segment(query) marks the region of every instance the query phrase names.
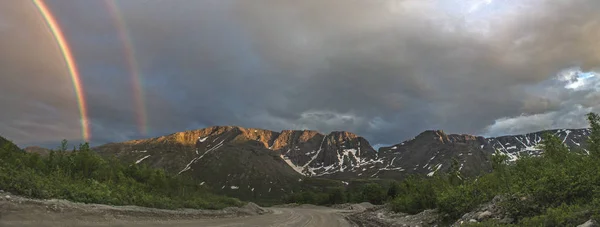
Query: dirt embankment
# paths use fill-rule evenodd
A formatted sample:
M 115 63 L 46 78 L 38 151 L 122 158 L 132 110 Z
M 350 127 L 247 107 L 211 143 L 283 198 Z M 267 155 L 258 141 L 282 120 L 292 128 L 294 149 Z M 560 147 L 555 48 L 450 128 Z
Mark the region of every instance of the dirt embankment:
M 243 207 L 232 207 L 221 210 L 198 210 L 190 209 L 168 210 L 131 206 L 112 206 L 108 205 L 76 203 L 64 200 L 42 200 L 30 199 L 12 195 L 0 191 L 0 226 L 74 226 L 78 227 L 105 226 L 255 226 L 362 226 L 374 227 L 386 226 L 436 226 L 437 214 L 433 211 L 428 211 L 415 215 L 409 215 L 391 212 L 386 206 L 375 206 L 369 203 L 337 205 L 331 208 L 311 205 L 304 205 L 292 204 L 275 206 L 268 209 L 264 209 L 251 202 Z
M 343 227 L 357 226 L 345 219 L 346 215 L 341 210 L 324 207 L 307 205 L 297 206 L 293 208 L 280 208 L 272 207 L 268 209 L 264 209 L 252 203 L 240 208 L 234 207 L 221 210 L 193 210 L 189 209 L 175 210 L 165 210 L 131 206 L 116 206 L 75 203 L 63 200 L 34 200 L 11 195 L 4 193 L 0 193 L 0 227 L 19 226 L 43 227 L 58 226 L 81 227 L 119 226 L 136 227 L 190 227 L 205 226 L 234 227 L 244 226 L 255 227 L 278 226 L 295 227 L 320 226 Z
M 114 206 L 108 205 L 76 203 L 64 200 L 53 199 L 49 200 L 42 200 L 30 199 L 12 195 L 4 192 L 0 190 L 0 223 L 19 220 L 40 221 L 56 221 L 62 219 L 80 220 L 90 222 L 103 222 L 124 219 L 136 221 L 166 220 L 201 219 L 237 217 L 250 216 L 269 213 L 270 211 L 262 208 L 251 202 L 243 207 L 232 207 L 221 210 L 199 210 L 191 209 L 169 210 L 158 209 L 133 206 Z

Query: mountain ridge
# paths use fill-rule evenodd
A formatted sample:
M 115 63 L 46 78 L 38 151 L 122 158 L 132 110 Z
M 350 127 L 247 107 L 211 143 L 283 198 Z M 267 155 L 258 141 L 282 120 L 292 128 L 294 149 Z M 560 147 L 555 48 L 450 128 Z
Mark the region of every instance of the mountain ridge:
M 377 178 L 399 180 L 411 175 L 431 176 L 448 171 L 456 164 L 462 176 L 476 176 L 491 170 L 490 156 L 497 150 L 509 156 L 512 162 L 524 154 L 538 155 L 542 152 L 539 147 L 543 133 L 555 134 L 571 149 L 585 149 L 585 141 L 589 133 L 589 129 L 566 129 L 548 130 L 519 135 L 492 137 L 477 136 L 466 134 L 447 134 L 442 130 L 426 130 L 412 138 L 394 145 L 382 147 L 376 151 L 367 139 L 351 132 L 335 131 L 325 134 L 312 130 L 283 130 L 279 132 L 255 128 L 245 128 L 237 126 L 213 126 L 206 128 L 173 133 L 162 136 L 101 145 L 91 148 L 102 156 L 115 156 L 119 159 L 137 165 L 147 165 L 154 168 L 162 168 L 169 172 L 195 178 L 218 193 L 249 200 L 279 200 L 284 196 L 307 187 L 340 186 L 352 180 Z M 34 153 L 36 149 L 26 149 Z
M 388 177 L 398 177 L 409 174 L 423 174 L 432 175 L 432 170 L 444 170 L 450 167 L 448 161 L 431 164 L 438 155 L 449 156 L 446 160 L 453 158 L 462 159 L 461 171 L 466 162 L 473 166 L 465 169 L 468 175 L 473 175 L 489 168 L 489 156 L 497 150 L 507 154 L 513 161 L 524 152 L 534 155 L 539 155 L 541 151 L 538 147 L 543 133 L 552 133 L 563 137 L 568 147 L 580 147 L 586 142 L 582 139 L 589 134 L 589 129 L 565 129 L 547 130 L 525 134 L 494 137 L 486 137 L 467 134 L 447 134 L 442 130 L 426 130 L 414 137 L 401 143 L 375 150 L 367 139 L 351 132 L 343 131 L 333 131 L 326 135 L 314 130 L 283 130 L 279 132 L 256 128 L 245 128 L 238 126 L 212 126 L 207 128 L 185 131 L 148 139 L 132 140 L 119 143 L 110 143 L 94 148 L 101 151 L 106 147 L 121 146 L 121 152 L 126 152 L 123 147 L 132 147 L 131 152 L 161 144 L 170 144 L 174 149 L 183 148 L 195 150 L 195 158 L 184 167 L 180 165 L 178 173 L 183 173 L 195 162 L 226 144 L 240 144 L 250 141 L 256 141 L 265 149 L 276 153 L 290 167 L 300 175 L 346 179 L 353 177 L 377 177 L 378 173 L 388 171 L 405 172 Z M 417 170 L 418 165 L 427 166 L 427 173 Z M 399 161 L 404 157 L 403 163 L 409 163 L 416 166 L 399 165 Z M 414 145 L 412 141 L 420 141 Z M 400 154 L 393 150 L 401 150 Z M 141 158 L 136 161 L 142 162 Z M 471 163 L 481 163 L 476 165 Z

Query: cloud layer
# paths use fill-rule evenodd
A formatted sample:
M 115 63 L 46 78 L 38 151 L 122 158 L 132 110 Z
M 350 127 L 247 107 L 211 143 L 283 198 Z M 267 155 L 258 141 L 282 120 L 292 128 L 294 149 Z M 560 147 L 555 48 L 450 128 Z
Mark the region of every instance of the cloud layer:
M 350 0 L 316 1 L 241 0 L 201 1 L 119 1 L 131 37 L 142 76 L 151 136 L 213 125 L 236 125 L 276 130 L 309 128 L 322 131 L 347 130 L 366 136 L 373 144 L 392 144 L 411 137 L 426 129 L 443 129 L 449 132 L 494 135 L 525 132 L 558 127 L 585 127 L 584 113 L 598 110 L 598 77 L 564 79 L 568 69 L 578 69 L 582 72 L 598 71 L 600 64 L 600 2 L 593 0 L 552 1 L 548 0 L 495 1 L 427 0 L 392 0 L 376 1 Z M 67 73 L 51 37 L 33 8 L 24 3 L 0 3 L 0 46 L 8 50 L 0 54 L 0 75 L 5 83 L 0 84 L 0 105 L 12 107 L 0 113 L 0 133 L 22 144 L 38 144 L 63 138 L 79 139 L 78 113 Z M 114 21 L 100 3 L 48 1 L 59 18 L 71 42 L 81 68 L 91 115 L 94 142 L 99 143 L 144 137 L 137 131 L 132 86 Z

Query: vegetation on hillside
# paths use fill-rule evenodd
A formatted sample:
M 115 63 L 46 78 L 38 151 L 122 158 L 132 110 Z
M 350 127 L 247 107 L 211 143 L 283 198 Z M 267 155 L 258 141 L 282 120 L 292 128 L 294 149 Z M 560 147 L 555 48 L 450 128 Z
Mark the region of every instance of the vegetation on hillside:
M 504 154 L 497 152 L 492 157 L 493 172 L 479 177 L 467 179 L 460 175 L 458 161 L 454 160 L 448 172 L 428 177 L 413 176 L 401 181 L 387 181 L 365 180 L 357 183 L 353 182 L 348 186 L 323 187 L 319 190 L 314 188 L 288 195 L 283 202 L 305 203 L 322 205 L 365 202 L 380 204 L 388 202 L 394 211 L 415 214 L 427 209 L 436 209 L 449 221 L 455 220 L 497 196 L 504 198 L 499 205 L 503 211 L 515 219 L 514 226 L 568 226 L 580 224 L 591 218 L 600 221 L 600 116 L 591 112 L 587 117 L 592 127 L 587 149 L 570 151 L 560 139 L 550 134 L 545 135 L 542 146 L 544 153 L 537 158 L 523 154 L 516 162 L 509 162 Z M 18 194 L 36 198 L 61 198 L 79 202 L 121 205 L 136 205 L 161 208 L 210 208 L 215 209 L 242 204 L 239 200 L 213 195 L 195 180 L 173 175 L 142 165 L 122 163 L 115 159 L 103 159 L 90 150 L 87 144 L 80 145 L 78 149 L 68 152 L 66 143 L 46 157 L 24 152 L 13 144 L 0 138 L 0 188 Z M 501 224 L 491 221 L 474 225 L 496 226 Z M 322 185 L 333 185 L 324 181 Z
M 328 205 L 348 203 L 370 202 L 374 204 L 383 204 L 388 198 L 384 187 L 377 183 L 370 183 L 362 186 L 358 189 L 353 190 L 342 187 L 331 188 L 318 192 L 307 190 L 289 195 L 284 199 L 284 203 L 312 204 L 319 205 Z
M 462 179 L 451 173 L 433 178 L 411 178 L 400 183 L 398 196 L 391 202 L 391 207 L 398 212 L 417 213 L 425 209 L 437 209 L 450 220 L 455 220 L 476 208 L 481 204 L 491 201 L 498 194 L 506 199 L 500 204 L 501 209 L 516 219 L 516 226 L 570 226 L 580 224 L 591 218 L 600 221 L 600 118 L 597 114 L 591 113 L 587 116 L 591 126 L 591 133 L 587 149 L 578 151 L 570 151 L 560 139 L 550 134 L 545 135 L 542 147 L 544 151 L 543 155 L 538 157 L 524 156 L 512 163 L 507 162 L 507 157 L 501 153 L 497 153 L 492 156 L 493 172 L 473 179 Z M 490 221 L 482 226 L 495 226 L 500 224 Z
M 377 204 L 388 203 L 394 211 L 415 214 L 428 209 L 437 209 L 448 222 L 458 219 L 464 214 L 472 211 L 482 204 L 489 202 L 497 195 L 504 198 L 500 205 L 501 209 L 516 220 L 514 226 L 569 226 L 581 224 L 589 219 L 600 220 L 600 116 L 592 112 L 587 117 L 592 128 L 587 149 L 570 151 L 556 135 L 546 134 L 542 143 L 543 155 L 536 157 L 529 156 L 523 153 L 518 161 L 508 163 L 507 155 L 497 152 L 491 157 L 493 172 L 475 178 L 467 179 L 460 175 L 458 161 L 454 159 L 452 165 L 446 173 L 437 174 L 432 177 L 412 176 L 400 181 L 390 181 L 364 184 L 357 188 L 336 188 L 318 191 L 304 191 L 288 196 L 286 202 L 304 203 L 326 205 L 350 202 L 363 202 L 367 201 Z M 479 226 L 501 226 L 495 220 L 472 225 Z
M 173 209 L 179 208 L 218 209 L 230 206 L 240 206 L 241 202 L 236 199 L 215 195 L 211 193 L 196 180 L 186 178 L 169 174 L 161 169 L 155 169 L 142 165 L 123 163 L 114 158 L 103 159 L 89 149 L 89 144 L 80 145 L 78 149 L 67 151 L 67 142 L 63 141 L 61 147 L 55 151 L 54 150 L 46 157 L 22 151 L 12 143 L 2 140 L 0 144 L 0 189 L 28 197 L 45 199 L 52 198 L 66 199 L 77 202 L 119 205 L 136 205 L 149 207 Z

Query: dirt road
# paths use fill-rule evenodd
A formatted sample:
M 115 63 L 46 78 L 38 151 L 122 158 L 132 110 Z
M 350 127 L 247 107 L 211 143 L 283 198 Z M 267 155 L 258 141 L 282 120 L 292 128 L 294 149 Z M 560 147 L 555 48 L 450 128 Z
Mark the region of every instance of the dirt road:
M 283 227 L 287 226 L 294 227 L 315 226 L 336 227 L 347 227 L 351 226 L 337 210 L 322 208 L 273 208 L 273 213 L 271 214 L 241 218 L 206 220 L 199 220 L 189 225 L 181 225 L 184 226 L 225 226 L 229 227 L 238 226 L 254 226 L 258 227 L 265 226 L 279 226 Z
M 96 221 L 74 220 L 70 218 L 60 219 L 60 217 L 54 217 L 53 220 L 24 220 L 0 221 L 0 226 L 38 226 L 43 227 L 48 226 L 96 227 L 107 226 L 154 226 L 158 227 L 166 226 L 173 227 L 177 226 L 186 227 L 208 226 L 231 227 L 254 226 L 258 227 L 275 226 L 303 227 L 314 226 L 337 227 L 347 227 L 351 226 L 337 210 L 328 209 L 292 208 L 273 208 L 273 213 L 262 215 L 244 217 L 188 220 L 168 220 L 164 221 L 156 220 L 145 221 L 141 220 L 135 221 L 120 220 L 104 221 Z
M 346 211 L 323 207 L 311 206 L 280 208 L 268 208 L 268 213 L 260 215 L 247 215 L 253 209 L 243 208 L 221 211 L 169 211 L 136 207 L 117 207 L 101 205 L 92 205 L 73 203 L 66 201 L 40 201 L 20 199 L 9 201 L 0 201 L 0 227 L 22 226 L 41 227 L 59 226 L 86 227 L 126 226 L 173 227 L 179 226 L 186 227 L 207 226 L 229 227 L 254 226 L 258 227 L 275 226 L 305 227 L 312 226 L 341 227 L 352 226 L 344 217 Z

